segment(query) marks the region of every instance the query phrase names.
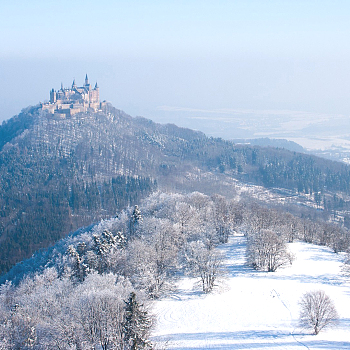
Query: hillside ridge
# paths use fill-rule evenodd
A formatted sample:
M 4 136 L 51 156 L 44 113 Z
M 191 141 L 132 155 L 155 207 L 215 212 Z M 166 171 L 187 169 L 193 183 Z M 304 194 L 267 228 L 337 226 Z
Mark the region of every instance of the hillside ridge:
M 157 188 L 168 191 L 201 191 L 209 194 L 220 193 L 230 197 L 235 196 L 235 181 L 248 182 L 269 188 L 285 189 L 294 195 L 306 194 L 316 206 L 334 214 L 336 210 L 344 210 L 348 208 L 350 189 L 350 168 L 344 164 L 281 149 L 237 145 L 224 139 L 208 137 L 200 132 L 178 127 L 172 124 L 161 125 L 140 117 L 134 118 L 108 104 L 100 111 L 88 111 L 64 117 L 41 110 L 40 105 L 26 108 L 18 115 L 1 125 L 0 162 L 0 241 L 2 248 L 0 254 L 0 272 L 5 272 L 15 263 L 30 256 L 34 251 L 52 244 L 72 230 L 115 215 L 121 209 L 134 204 Z

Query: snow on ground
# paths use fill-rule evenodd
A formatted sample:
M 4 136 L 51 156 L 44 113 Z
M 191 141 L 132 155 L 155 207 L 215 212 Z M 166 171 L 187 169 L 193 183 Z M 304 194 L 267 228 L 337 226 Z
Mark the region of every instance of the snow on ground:
M 154 310 L 157 316 L 157 326 L 152 339 L 168 349 L 182 350 L 187 349 L 334 349 L 340 350 L 350 349 L 350 283 L 346 282 L 340 274 L 342 255 L 334 254 L 329 248 L 298 242 L 289 245 L 290 250 L 295 254 L 296 259 L 292 265 L 273 273 L 259 272 L 245 266 L 245 238 L 241 236 L 234 236 L 221 249 L 226 255 L 227 276 L 212 294 L 205 295 L 194 287 L 196 280 L 184 277 L 179 283 L 177 292 L 157 302 Z M 340 316 L 340 322 L 336 327 L 322 331 L 316 336 L 307 331 L 300 329 L 298 325 L 299 309 L 298 302 L 303 292 L 322 288 L 333 300 Z

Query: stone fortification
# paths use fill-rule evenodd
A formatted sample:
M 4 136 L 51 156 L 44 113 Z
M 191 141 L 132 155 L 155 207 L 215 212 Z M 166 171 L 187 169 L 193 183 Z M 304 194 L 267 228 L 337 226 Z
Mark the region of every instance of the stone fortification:
M 42 109 L 54 114 L 59 114 L 63 116 L 71 116 L 77 113 L 81 112 L 85 112 L 90 109 L 96 111 L 101 109 L 103 103 L 100 103 L 99 98 L 99 88 L 96 82 L 94 89 L 89 82 L 88 77 L 86 74 L 84 86 L 78 87 L 73 79 L 72 88 L 64 88 L 61 83 L 61 89 L 56 92 L 53 88 L 50 92 L 50 101 L 42 104 Z

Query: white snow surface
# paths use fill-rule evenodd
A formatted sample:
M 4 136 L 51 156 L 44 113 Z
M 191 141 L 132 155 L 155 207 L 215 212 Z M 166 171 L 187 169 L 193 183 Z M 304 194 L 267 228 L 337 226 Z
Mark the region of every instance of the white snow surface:
M 256 271 L 245 265 L 245 253 L 246 241 L 244 236 L 235 235 L 230 238 L 229 243 L 220 247 L 226 257 L 227 274 L 211 294 L 203 294 L 195 286 L 197 280 L 190 278 L 183 278 L 179 281 L 177 292 L 156 302 L 154 310 L 157 316 L 157 325 L 152 339 L 162 348 L 180 350 L 189 349 L 335 349 L 339 350 L 350 349 L 350 284 L 341 274 L 343 255 L 333 253 L 331 249 L 301 242 L 289 243 L 289 248 L 296 258 L 292 265 L 270 273 Z M 303 293 L 319 289 L 324 290 L 334 302 L 340 317 L 339 323 L 335 326 L 321 331 L 317 336 L 311 334 L 311 330 L 304 330 L 299 327 L 299 300 Z

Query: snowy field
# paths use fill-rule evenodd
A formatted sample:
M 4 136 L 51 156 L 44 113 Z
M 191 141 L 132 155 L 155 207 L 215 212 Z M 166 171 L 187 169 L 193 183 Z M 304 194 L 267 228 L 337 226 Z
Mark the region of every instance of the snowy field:
M 350 285 L 340 274 L 342 255 L 335 254 L 328 248 L 300 242 L 289 244 L 290 250 L 297 256 L 292 266 L 281 269 L 274 273 L 257 272 L 245 265 L 245 238 L 241 236 L 230 237 L 229 243 L 221 248 L 226 256 L 227 276 L 212 294 L 204 295 L 195 286 L 196 279 L 184 278 L 179 283 L 177 292 L 157 302 L 154 310 L 158 319 L 153 339 L 168 349 L 291 349 L 350 349 Z M 304 292 L 323 289 L 334 302 L 340 317 L 338 325 L 330 329 L 323 330 L 316 336 L 298 326 L 299 308 L 298 301 Z

